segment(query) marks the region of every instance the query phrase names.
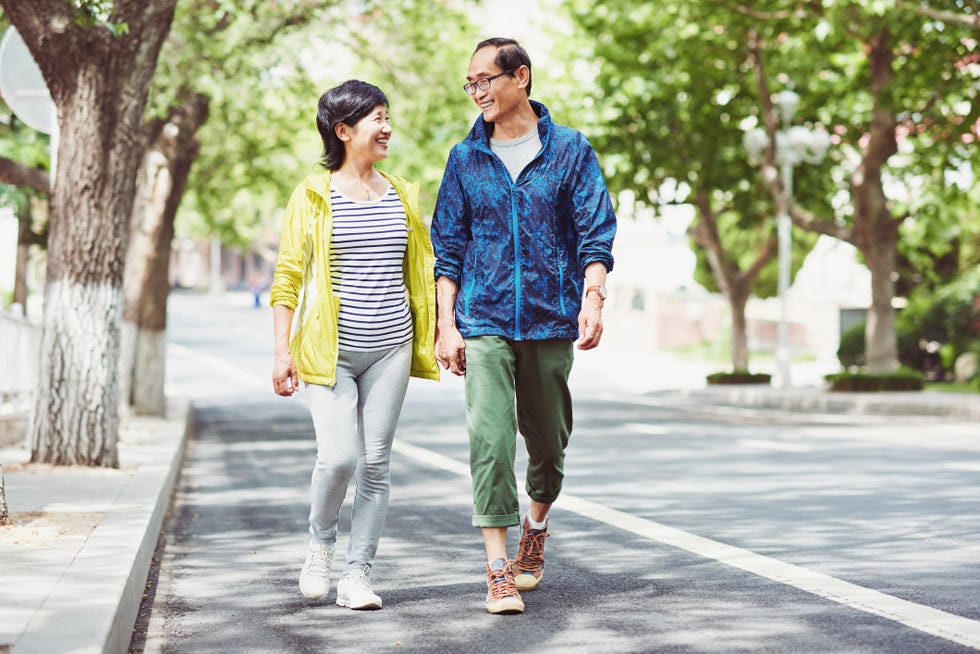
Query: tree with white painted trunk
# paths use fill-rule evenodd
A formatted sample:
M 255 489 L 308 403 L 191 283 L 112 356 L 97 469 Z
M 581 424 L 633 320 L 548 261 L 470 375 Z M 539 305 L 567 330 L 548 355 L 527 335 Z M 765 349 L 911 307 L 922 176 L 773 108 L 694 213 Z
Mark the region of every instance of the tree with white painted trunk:
M 5 489 L 2 464 L 0 462 L 0 526 L 9 524 L 9 517 L 7 504 L 5 496 Z
M 113 3 L 95 0 L 75 4 L 64 0 L 0 0 L 0 4 L 37 61 L 58 111 L 60 139 L 52 200 L 39 381 L 30 436 L 32 462 L 102 466 L 118 466 L 119 399 L 118 372 L 123 267 L 134 196 L 134 172 L 140 165 L 140 150 L 135 144 L 159 52 L 172 22 L 176 0 L 119 0 Z
M 120 374 L 120 397 L 122 406 L 142 415 L 165 415 L 166 305 L 169 289 L 169 262 L 174 231 L 174 220 L 187 183 L 189 172 L 200 146 L 198 130 L 207 118 L 209 98 L 201 93 L 191 93 L 185 101 L 174 107 L 165 118 L 153 120 L 144 128 L 143 139 L 146 144 L 139 174 L 124 276 L 124 296 Z

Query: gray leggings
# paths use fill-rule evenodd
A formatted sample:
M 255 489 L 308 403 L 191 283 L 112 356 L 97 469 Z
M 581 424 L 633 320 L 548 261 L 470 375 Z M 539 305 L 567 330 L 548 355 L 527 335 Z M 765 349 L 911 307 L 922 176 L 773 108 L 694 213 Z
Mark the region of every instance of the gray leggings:
M 411 342 L 402 346 L 373 352 L 339 351 L 335 387 L 309 384 L 309 402 L 317 443 L 317 455 L 311 482 L 310 536 L 313 543 L 330 544 L 336 541 L 339 515 L 352 476 L 355 481 L 355 494 L 345 573 L 358 569 L 369 570 L 372 565 L 386 517 L 389 494 L 389 460 L 394 433 L 407 388 L 411 361 Z

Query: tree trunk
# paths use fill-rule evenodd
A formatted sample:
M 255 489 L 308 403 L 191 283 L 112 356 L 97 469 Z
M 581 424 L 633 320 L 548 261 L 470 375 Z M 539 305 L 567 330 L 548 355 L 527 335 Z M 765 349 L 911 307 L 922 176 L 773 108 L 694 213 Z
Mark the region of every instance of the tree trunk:
M 15 282 L 13 296 L 13 302 L 21 305 L 22 315 L 27 315 L 27 272 L 30 247 L 32 240 L 32 223 L 31 200 L 28 196 L 19 212 L 19 226 L 18 241 L 15 270 Z
M 125 350 L 120 375 L 128 399 L 137 414 L 165 415 L 166 306 L 169 289 L 169 265 L 176 213 L 184 193 L 191 166 L 198 154 L 200 143 L 196 135 L 208 116 L 208 97 L 196 94 L 172 111 L 168 120 L 156 126 L 147 134 L 153 141 L 145 156 L 139 178 L 124 279 L 123 329 Z
M 738 291 L 731 293 L 728 297 L 732 315 L 732 355 L 733 371 L 748 371 L 749 359 L 745 310 L 749 292 L 740 283 Z
M 892 303 L 895 292 L 894 274 L 895 270 L 896 235 L 892 229 L 892 237 L 877 243 L 869 250 L 862 250 L 871 273 L 872 301 L 867 316 L 865 336 L 867 369 L 874 373 L 886 373 L 898 369 L 897 340 L 895 328 L 895 313 Z
M 838 238 L 854 245 L 864 256 L 872 278 L 872 305 L 869 309 L 865 337 L 866 364 L 870 372 L 891 372 L 898 368 L 897 338 L 895 332 L 895 318 L 892 302 L 895 294 L 894 275 L 897 249 L 898 229 L 905 217 L 892 216 L 883 186 L 882 170 L 888 159 L 897 152 L 897 121 L 892 82 L 895 53 L 891 45 L 892 37 L 886 27 L 870 36 L 865 44 L 869 62 L 870 86 L 873 102 L 869 129 L 858 142 L 864 141 L 860 162 L 850 179 L 850 191 L 854 210 L 853 227 L 838 226 L 835 220 L 815 215 L 800 208 L 794 203 L 780 183 L 773 150 L 770 145 L 763 167 L 763 178 L 774 198 L 789 208 L 794 224 L 804 229 Z M 758 35 L 753 32 L 750 45 L 750 53 L 758 82 L 763 111 L 771 141 L 775 131 L 776 119 L 764 71 Z
M 162 219 L 165 204 L 172 188 L 172 179 L 165 155 L 160 150 L 158 142 L 145 153 L 137 181 L 137 190 L 124 275 L 124 297 L 120 375 L 120 400 L 124 412 L 130 405 L 137 414 L 165 415 L 164 377 L 165 373 L 165 352 L 158 352 L 154 342 L 153 335 L 165 333 L 165 310 L 155 304 L 156 295 L 149 291 L 156 280 L 160 256 L 169 256 L 169 244 L 172 237 L 172 226 L 169 234 L 164 234 L 167 228 Z M 156 377 L 160 377 L 158 383 L 150 383 Z
M 882 179 L 882 168 L 889 157 L 897 151 L 896 124 L 891 85 L 893 77 L 892 64 L 894 57 L 890 44 L 891 40 L 888 30 L 883 30 L 870 38 L 869 51 L 872 95 L 874 99 L 868 142 L 860 164 L 851 179 L 855 214 L 854 243 L 865 257 L 872 281 L 872 302 L 866 323 L 865 346 L 868 371 L 875 373 L 892 372 L 898 368 L 897 344 L 894 310 L 891 304 L 895 294 L 894 274 L 896 267 L 898 228 L 903 219 L 892 217 Z
M 751 290 L 763 267 L 776 256 L 778 247 L 776 235 L 772 230 L 763 244 L 752 263 L 746 270 L 742 271 L 726 250 L 721 241 L 716 214 L 712 208 L 709 193 L 701 192 L 695 196 L 693 203 L 699 212 L 689 231 L 696 243 L 704 249 L 716 283 L 729 302 L 732 313 L 732 362 L 734 371 L 749 371 L 749 356 L 745 310 Z
M 115 23 L 126 23 L 128 31 L 120 36 L 102 26 L 83 27 L 74 20 L 74 6 L 61 0 L 36 0 L 28 4 L 15 0 L 0 0 L 8 18 L 21 34 L 42 71 L 57 109 L 61 137 L 51 210 L 40 368 L 30 440 L 32 462 L 116 467 L 118 463 L 118 366 L 123 264 L 134 193 L 134 176 L 139 164 L 138 148 L 134 147 L 157 58 L 172 21 L 176 0 L 160 0 L 150 3 L 118 0 L 109 19 Z
M 9 516 L 5 494 L 4 477 L 3 473 L 2 462 L 0 462 L 0 526 L 7 525 L 9 522 Z

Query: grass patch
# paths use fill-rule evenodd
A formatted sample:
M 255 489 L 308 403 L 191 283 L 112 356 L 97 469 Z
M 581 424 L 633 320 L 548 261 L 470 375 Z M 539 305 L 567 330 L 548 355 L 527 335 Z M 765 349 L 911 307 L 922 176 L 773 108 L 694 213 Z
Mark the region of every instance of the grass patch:
M 925 391 L 934 391 L 955 393 L 978 394 L 978 387 L 967 382 L 965 383 L 953 382 L 926 382 L 925 387 Z

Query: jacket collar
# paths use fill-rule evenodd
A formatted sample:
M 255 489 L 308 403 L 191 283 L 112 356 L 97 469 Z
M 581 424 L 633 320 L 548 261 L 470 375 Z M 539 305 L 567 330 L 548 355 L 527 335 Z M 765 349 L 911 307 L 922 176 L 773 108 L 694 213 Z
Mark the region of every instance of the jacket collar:
M 306 177 L 306 182 L 307 188 L 315 192 L 326 202 L 330 203 L 330 189 L 331 171 L 327 170 L 323 170 L 311 174 Z M 409 185 L 403 179 L 379 169 L 378 172 L 389 181 L 399 195 L 404 196 Z
M 469 144 L 487 152 L 491 152 L 489 143 L 490 135 L 486 122 L 481 114 L 476 120 L 466 140 Z M 549 111 L 546 106 L 541 103 L 534 100 L 529 100 L 531 106 L 539 118 L 537 125 L 540 140 L 543 148 L 547 146 L 548 138 L 551 132 L 552 122 Z

